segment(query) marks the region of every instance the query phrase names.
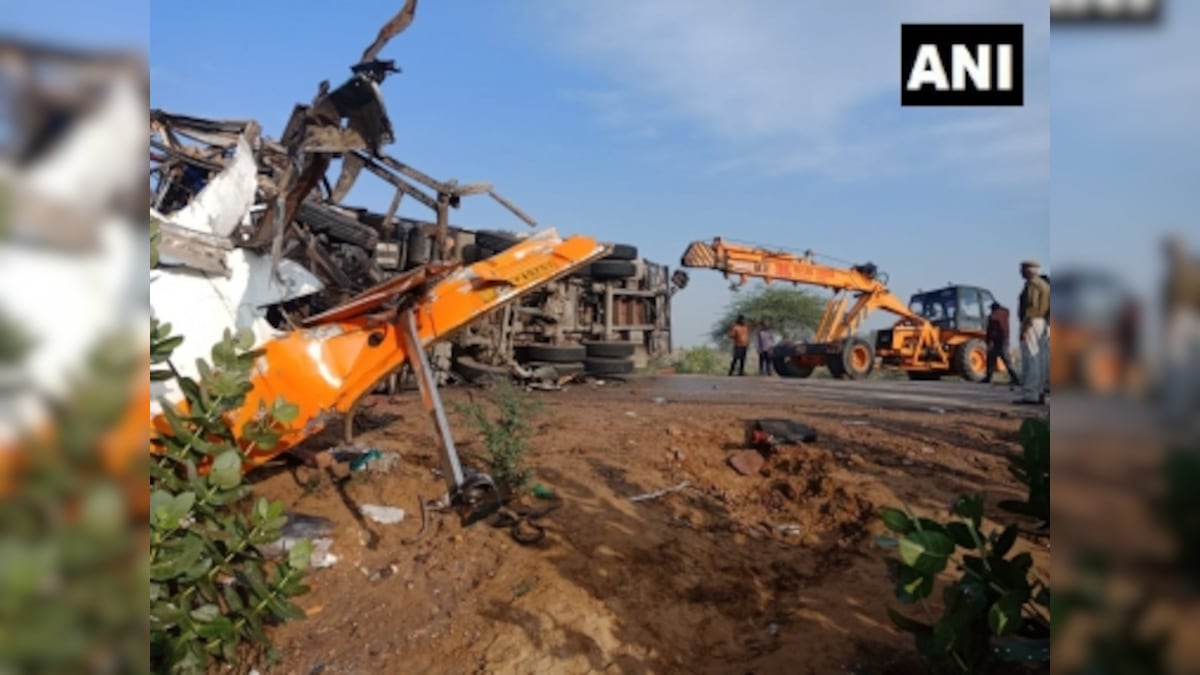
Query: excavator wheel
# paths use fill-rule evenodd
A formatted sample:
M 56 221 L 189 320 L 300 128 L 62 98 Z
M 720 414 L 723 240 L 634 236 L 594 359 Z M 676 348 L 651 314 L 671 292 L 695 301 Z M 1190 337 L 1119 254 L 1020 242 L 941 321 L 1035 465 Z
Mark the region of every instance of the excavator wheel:
M 984 342 L 978 339 L 972 339 L 958 346 L 954 354 L 953 361 L 954 371 L 970 382 L 980 382 L 986 377 L 987 367 L 987 348 Z
M 875 356 L 874 351 L 870 343 L 860 338 L 852 338 L 846 342 L 840 355 L 836 355 L 830 358 L 827 363 L 831 373 L 836 379 L 864 379 L 870 375 L 874 368 Z

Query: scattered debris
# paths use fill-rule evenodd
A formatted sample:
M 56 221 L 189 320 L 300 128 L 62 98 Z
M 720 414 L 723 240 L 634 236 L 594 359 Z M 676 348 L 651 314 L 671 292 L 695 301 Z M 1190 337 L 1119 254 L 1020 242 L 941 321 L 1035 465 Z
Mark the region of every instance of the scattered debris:
M 338 557 L 330 552 L 333 542 L 331 535 L 334 528 L 332 521 L 321 517 L 289 512 L 280 539 L 257 548 L 266 557 L 272 558 L 284 555 L 300 540 L 308 540 L 312 548 L 309 564 L 314 568 L 323 568 L 332 566 L 338 561 Z
M 931 412 L 939 414 L 947 414 L 947 409 L 942 407 L 932 406 L 927 409 Z
M 847 425 L 854 426 L 869 426 L 871 421 L 865 420 L 844 420 L 843 423 Z
M 359 507 L 360 513 L 377 523 L 386 525 L 402 522 L 405 517 L 405 512 L 402 508 L 370 504 L 366 504 Z
M 537 498 L 542 499 L 555 499 L 556 495 L 553 490 L 550 489 L 539 483 L 533 486 L 531 490 L 532 494 Z
M 736 453 L 728 458 L 728 462 L 733 469 L 743 476 L 757 475 L 761 470 L 765 464 L 765 460 L 761 453 L 755 450 L 745 450 Z
M 634 496 L 629 498 L 631 502 L 637 502 L 656 499 L 660 498 L 668 494 L 682 490 L 690 486 L 690 482 L 684 481 L 674 486 L 655 491 Z
M 661 405 L 666 403 L 668 401 L 663 397 L 656 397 L 651 400 L 656 404 Z
M 809 426 L 793 420 L 783 419 L 759 419 L 747 421 L 745 429 L 746 446 L 757 449 L 765 453 L 771 453 L 777 445 L 811 443 L 817 440 L 816 430 Z
M 777 526 L 777 530 L 782 534 L 792 536 L 799 536 L 803 531 L 803 527 L 798 524 L 785 524 Z

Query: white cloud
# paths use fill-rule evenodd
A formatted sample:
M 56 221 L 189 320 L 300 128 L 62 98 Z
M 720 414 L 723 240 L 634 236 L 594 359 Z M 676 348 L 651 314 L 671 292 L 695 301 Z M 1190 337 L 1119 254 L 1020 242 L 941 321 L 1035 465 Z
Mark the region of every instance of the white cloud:
M 978 176 L 1042 180 L 1048 177 L 1049 155 L 1044 81 L 1048 63 L 1048 11 L 1044 0 L 979 0 L 969 3 L 922 0 L 841 3 L 791 0 L 720 1 L 716 0 L 612 0 L 602 3 L 547 0 L 540 15 L 563 51 L 609 78 L 614 90 L 574 93 L 574 100 L 587 100 L 604 122 L 634 130 L 661 129 L 666 119 L 687 122 L 713 140 L 713 166 L 724 169 L 751 168 L 770 174 L 813 172 L 835 179 L 850 180 L 936 168 L 988 165 Z M 899 39 L 901 22 L 1024 22 L 1026 46 L 1026 108 L 999 111 L 908 109 L 899 108 Z M 966 118 L 959 124 L 946 123 L 947 119 Z

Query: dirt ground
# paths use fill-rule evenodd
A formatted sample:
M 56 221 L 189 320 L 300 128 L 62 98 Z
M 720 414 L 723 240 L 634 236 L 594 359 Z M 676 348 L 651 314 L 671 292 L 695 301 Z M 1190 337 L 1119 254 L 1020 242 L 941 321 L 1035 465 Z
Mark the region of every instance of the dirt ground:
M 1004 467 L 1003 454 L 1016 450 L 1017 412 L 986 407 L 888 406 L 877 401 L 827 400 L 757 378 L 739 380 L 659 377 L 531 394 L 545 405 L 534 420 L 539 430 L 529 459 L 539 482 L 559 495 L 563 506 L 541 521 L 549 533 L 539 545 L 521 546 L 504 530 L 479 523 L 463 528 L 453 515 L 432 515 L 431 534 L 413 546 L 402 543 L 420 530 L 419 500 L 443 492 L 433 432 L 414 395 L 370 399 L 356 443 L 401 454 L 402 462 L 386 474 L 359 471 L 339 489 L 327 477 L 302 467 L 263 478 L 261 491 L 297 512 L 328 517 L 338 525 L 332 550 L 341 560 L 310 575 L 311 593 L 298 600 L 310 617 L 274 631 L 282 657 L 271 673 L 790 673 L 909 673 L 912 639 L 890 627 L 885 608 L 895 604 L 883 561 L 888 552 L 874 544 L 880 507 L 908 502 L 917 512 L 941 514 L 960 492 L 983 491 L 995 519 L 997 500 L 1022 495 Z M 725 461 L 743 445 L 745 420 L 786 416 L 816 428 L 817 442 L 780 448 L 758 476 L 739 476 Z M 399 505 L 409 513 L 402 523 L 381 526 L 355 517 L 355 504 Z M 461 416 L 450 412 L 465 461 L 471 465 L 480 440 Z M 634 502 L 628 498 L 686 482 L 691 486 L 660 498 Z M 1039 570 L 1048 570 L 1049 552 L 1023 540 L 1018 545 L 1034 552 Z M 479 390 L 446 389 L 447 404 L 483 394 Z

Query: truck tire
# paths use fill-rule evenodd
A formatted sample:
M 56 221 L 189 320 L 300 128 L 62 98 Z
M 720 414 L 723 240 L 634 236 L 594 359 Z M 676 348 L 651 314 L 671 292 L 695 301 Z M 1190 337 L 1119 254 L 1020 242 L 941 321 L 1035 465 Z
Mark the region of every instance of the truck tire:
M 633 356 L 637 345 L 633 342 L 583 342 L 587 357 L 606 358 L 627 358 Z
M 585 368 L 587 373 L 594 375 L 617 375 L 632 374 L 635 369 L 632 359 L 608 358 L 597 358 L 587 358 L 585 362 Z
M 851 338 L 844 346 L 841 354 L 830 358 L 829 362 L 831 373 L 836 368 L 841 374 L 837 377 L 855 380 L 864 379 L 870 376 L 873 371 L 875 363 L 875 353 L 870 343 L 860 338 Z
M 480 231 L 475 233 L 475 244 L 481 248 L 490 249 L 494 251 L 503 251 L 520 242 L 521 239 L 512 234 L 498 231 Z
M 515 347 L 515 351 L 518 361 L 523 362 L 570 363 L 583 361 L 587 356 L 585 347 L 578 345 L 548 345 L 535 344 Z
M 637 270 L 636 265 L 630 261 L 612 260 L 600 260 L 593 263 L 580 273 L 598 280 L 613 280 L 630 278 L 636 276 Z
M 772 358 L 772 364 L 776 373 L 785 378 L 809 378 L 813 373 L 815 368 L 797 365 L 793 360 L 794 350 L 790 344 L 781 344 L 775 348 Z
M 302 202 L 297 210 L 296 219 L 314 233 L 325 234 L 331 239 L 356 245 L 373 252 L 379 240 L 378 232 L 372 228 L 359 222 L 355 218 L 311 202 Z
M 460 356 L 454 360 L 453 370 L 469 383 L 477 383 L 492 380 L 502 380 L 510 377 L 511 373 L 507 367 L 486 365 L 466 356 Z
M 601 260 L 626 261 L 632 261 L 638 259 L 638 250 L 635 246 L 627 244 L 610 244 L 612 250 Z
M 984 342 L 978 339 L 972 339 L 960 345 L 955 351 L 952 364 L 956 373 L 969 382 L 981 382 L 986 375 L 987 361 L 987 348 Z

